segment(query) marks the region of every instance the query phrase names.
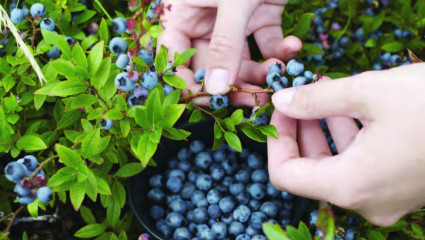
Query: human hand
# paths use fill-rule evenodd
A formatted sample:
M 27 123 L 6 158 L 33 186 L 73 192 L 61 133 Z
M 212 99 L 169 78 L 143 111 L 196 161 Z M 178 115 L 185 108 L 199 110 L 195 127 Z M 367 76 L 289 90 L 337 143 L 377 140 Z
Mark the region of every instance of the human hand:
M 246 88 L 255 89 L 260 89 L 259 85 L 264 85 L 269 65 L 278 62 L 283 64 L 281 60 L 288 60 L 295 56 L 302 46 L 301 42 L 298 38 L 291 36 L 284 38 L 281 27 L 281 15 L 287 0 L 163 0 L 166 5 L 171 4 L 171 11 L 166 10 L 163 16 L 161 17 L 165 30 L 158 40 L 158 47 L 164 45 L 169 48 L 170 60 L 175 52 L 180 53 L 192 47 L 197 49 L 198 51 L 191 60 L 191 70 L 187 67 L 189 63 L 177 69 L 177 75 L 184 79 L 190 91 L 197 92 L 201 90 L 200 85 L 195 82 L 193 72 L 204 67 L 206 71 L 205 89 L 212 94 L 224 94 L 228 92 L 233 84 Z M 250 60 L 250 54 L 246 38 L 253 33 L 264 58 L 270 59 L 261 64 Z M 254 105 L 254 100 L 249 93 L 232 93 L 228 95 L 232 105 Z M 264 104 L 268 99 L 267 94 L 258 94 L 259 101 Z M 197 102 L 209 102 L 204 98 L 197 98 Z
M 413 212 L 425 206 L 425 111 L 424 83 L 425 64 L 415 64 L 387 70 L 367 72 L 354 76 L 333 81 L 321 81 L 311 85 L 282 90 L 274 94 L 272 99 L 276 109 L 270 123 L 276 126 L 279 139 L 269 138 L 268 143 L 269 171 L 272 183 L 278 188 L 298 195 L 327 201 L 341 207 L 357 211 L 372 223 L 383 226 L 391 225 L 407 213 Z M 332 156 L 317 119 L 326 118 L 339 155 Z M 360 119 L 364 126 L 360 132 L 352 118 Z

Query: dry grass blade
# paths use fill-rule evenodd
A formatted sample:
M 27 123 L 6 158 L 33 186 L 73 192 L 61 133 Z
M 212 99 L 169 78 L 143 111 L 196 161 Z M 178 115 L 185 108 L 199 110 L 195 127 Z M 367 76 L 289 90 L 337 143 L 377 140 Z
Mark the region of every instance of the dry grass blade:
M 44 81 L 45 83 L 46 81 L 44 75 L 35 59 L 30 50 L 21 37 L 18 30 L 13 23 L 9 17 L 6 11 L 3 7 L 4 6 L 0 5 L 0 29 L 1 31 L 3 27 L 8 28 L 15 38 L 17 43 L 21 50 L 25 55 L 31 64 L 33 68 L 37 74 L 41 84 L 42 86 Z
M 409 55 L 412 62 L 413 63 L 419 63 L 423 62 L 422 60 L 413 53 L 413 51 L 411 51 L 408 47 L 407 51 L 408 50 Z

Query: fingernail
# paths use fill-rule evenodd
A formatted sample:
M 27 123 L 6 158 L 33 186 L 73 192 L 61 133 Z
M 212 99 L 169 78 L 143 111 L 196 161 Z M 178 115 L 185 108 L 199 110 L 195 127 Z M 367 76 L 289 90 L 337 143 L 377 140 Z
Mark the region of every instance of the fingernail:
M 272 99 L 273 103 L 275 106 L 276 107 L 285 107 L 291 103 L 293 97 L 296 90 L 296 88 L 289 88 L 289 89 L 278 91 L 277 93 L 273 94 Z
M 230 73 L 228 70 L 222 69 L 211 69 L 208 73 L 206 77 L 206 89 L 208 93 L 213 94 L 223 94 L 227 93 L 230 89 L 230 81 L 231 83 L 230 77 Z

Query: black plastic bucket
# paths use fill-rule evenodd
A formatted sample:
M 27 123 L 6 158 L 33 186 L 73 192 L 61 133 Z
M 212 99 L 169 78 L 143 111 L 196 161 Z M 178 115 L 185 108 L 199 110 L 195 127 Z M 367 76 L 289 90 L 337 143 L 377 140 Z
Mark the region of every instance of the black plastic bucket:
M 206 121 L 194 124 L 187 124 L 179 127 L 192 133 L 188 140 L 190 141 L 176 141 L 163 138 L 162 139 L 154 158 L 158 166 L 156 167 L 149 167 L 137 175 L 129 179 L 128 184 L 128 192 L 130 204 L 133 211 L 138 220 L 151 235 L 160 240 L 169 240 L 164 238 L 160 232 L 156 230 L 155 221 L 150 216 L 149 211 L 151 204 L 147 198 L 147 193 L 151 188 L 149 185 L 149 180 L 152 175 L 164 172 L 167 168 L 167 161 L 177 155 L 177 153 L 181 148 L 188 147 L 190 142 L 194 140 L 200 140 L 204 142 L 206 147 L 212 147 L 214 138 L 213 127 L 214 122 L 210 121 Z M 306 213 L 309 204 L 309 200 L 301 197 L 296 197 L 292 214 L 291 225 L 297 225 L 301 219 Z M 243 148 L 247 148 L 253 152 L 257 152 L 263 155 L 266 160 L 267 154 L 267 149 L 266 144 L 256 142 L 241 134 L 240 138 L 242 143 Z

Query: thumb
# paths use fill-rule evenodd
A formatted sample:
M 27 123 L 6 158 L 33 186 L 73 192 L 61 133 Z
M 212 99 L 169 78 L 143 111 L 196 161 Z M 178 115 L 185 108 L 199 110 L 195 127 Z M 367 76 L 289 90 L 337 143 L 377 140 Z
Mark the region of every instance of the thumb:
M 246 28 L 250 17 L 255 9 L 261 2 L 261 0 L 219 0 L 217 16 L 215 26 L 211 38 L 209 53 L 208 65 L 206 74 L 205 85 L 206 91 L 212 94 L 223 94 L 227 93 L 237 77 L 242 57 L 245 44 L 244 44 L 246 36 Z
M 272 97 L 273 104 L 278 111 L 290 117 L 309 120 L 322 118 L 348 116 L 354 118 L 369 118 L 370 106 L 368 102 L 367 92 L 372 92 L 368 88 L 367 80 L 372 81 L 371 77 L 369 73 L 364 73 L 351 77 L 329 81 L 319 81 L 313 84 L 285 89 L 275 93 Z

